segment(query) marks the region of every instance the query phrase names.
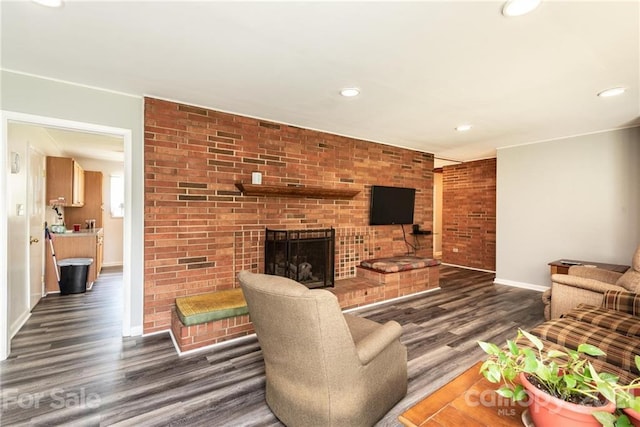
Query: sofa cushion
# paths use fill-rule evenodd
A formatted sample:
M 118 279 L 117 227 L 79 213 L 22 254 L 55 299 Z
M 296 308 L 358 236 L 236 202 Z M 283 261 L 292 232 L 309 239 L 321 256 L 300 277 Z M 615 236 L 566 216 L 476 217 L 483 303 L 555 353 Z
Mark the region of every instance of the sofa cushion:
M 640 293 L 640 273 L 632 268 L 630 268 L 616 281 L 616 285 L 620 286 L 626 289 L 631 292 L 635 292 Z
M 609 290 L 604 293 L 602 304 L 603 308 L 631 314 L 631 315 L 640 317 L 640 294 L 632 292 Z
M 630 384 L 637 376 L 633 374 L 628 370 L 624 370 L 617 366 L 600 359 L 589 356 L 583 356 L 590 361 L 598 372 L 606 372 L 618 376 L 620 384 Z M 545 351 L 556 350 L 566 352 L 567 348 L 550 341 L 541 338 Z M 527 338 L 522 337 L 516 341 L 520 347 L 528 347 L 534 350 L 536 350 L 535 346 Z
M 640 246 L 637 248 L 632 259 L 632 263 L 631 268 L 636 271 L 640 272 Z
M 571 349 L 576 349 L 582 343 L 587 343 L 596 346 L 606 353 L 604 360 L 626 370 L 640 374 L 634 362 L 635 355 L 640 355 L 640 339 L 636 337 L 631 337 L 588 323 L 566 318 L 545 321 L 530 332 L 539 337 Z
M 627 313 L 611 309 L 584 304 L 579 304 L 576 308 L 563 315 L 563 318 L 566 318 L 588 323 L 623 334 L 623 335 L 640 337 L 640 318 Z

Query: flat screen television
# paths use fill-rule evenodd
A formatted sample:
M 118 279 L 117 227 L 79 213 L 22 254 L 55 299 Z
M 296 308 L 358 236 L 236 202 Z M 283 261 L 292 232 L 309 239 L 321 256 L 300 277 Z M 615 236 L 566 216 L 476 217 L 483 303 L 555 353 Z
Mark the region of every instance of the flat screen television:
M 415 200 L 415 194 L 416 190 L 413 188 L 408 188 L 381 186 L 373 185 L 371 190 L 370 211 L 369 225 L 409 224 L 413 224 Z

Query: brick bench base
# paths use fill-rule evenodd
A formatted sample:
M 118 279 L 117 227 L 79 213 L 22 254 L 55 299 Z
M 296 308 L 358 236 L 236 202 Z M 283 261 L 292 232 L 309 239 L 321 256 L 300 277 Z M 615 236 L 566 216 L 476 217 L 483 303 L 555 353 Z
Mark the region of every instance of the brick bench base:
M 359 266 L 357 268 L 357 276 L 377 284 L 384 287 L 384 299 L 389 299 L 412 294 L 439 287 L 439 265 L 424 267 L 391 273 L 385 273 Z
M 253 333 L 253 327 L 249 319 L 246 303 L 240 288 L 225 290 L 176 298 L 176 305 L 172 312 L 171 330 L 176 344 L 180 352 L 189 351 L 230 339 L 239 337 Z
M 249 319 L 249 315 L 242 315 L 190 326 L 185 326 L 180 320 L 174 308 L 172 312 L 171 330 L 177 346 L 180 352 L 184 352 L 196 349 L 254 333 L 253 326 Z

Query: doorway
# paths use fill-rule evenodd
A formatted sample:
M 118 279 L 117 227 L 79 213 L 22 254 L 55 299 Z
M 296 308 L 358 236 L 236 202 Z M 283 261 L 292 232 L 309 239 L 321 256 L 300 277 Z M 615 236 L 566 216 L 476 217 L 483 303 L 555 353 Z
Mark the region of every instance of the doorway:
M 31 265 L 27 260 L 29 256 L 29 233 L 31 229 L 24 213 L 19 208 L 27 204 L 27 189 L 26 172 L 22 183 L 14 187 L 10 181 L 19 178 L 19 174 L 11 175 L 8 169 L 5 173 L 0 173 L 0 196 L 6 199 L 10 193 L 22 194 L 24 201 L 11 202 L 16 210 L 6 210 L 0 214 L 0 275 L 10 279 L 0 286 L 0 360 L 6 359 L 10 351 L 10 340 L 29 317 L 32 306 L 32 286 L 29 277 Z M 132 173 L 132 130 L 18 113 L 2 112 L 2 124 L 3 150 L 0 150 L 0 161 L 7 161 L 11 153 L 11 145 L 9 139 L 9 126 L 13 123 L 55 128 L 71 131 L 105 134 L 119 137 L 123 141 L 124 167 L 126 202 L 131 207 L 132 193 L 131 179 Z M 122 222 L 124 231 L 123 244 L 123 317 L 122 328 L 123 336 L 131 335 L 131 321 L 132 315 L 131 290 L 132 276 L 131 261 L 132 209 L 125 209 L 125 215 Z M 13 228 L 12 219 L 14 211 L 23 218 L 21 228 L 16 229 L 16 233 L 24 236 L 24 241 L 14 242 L 6 232 Z M 15 267 L 9 256 L 15 254 L 24 253 L 24 259 L 17 269 L 25 272 L 21 276 L 10 274 Z M 27 149 L 24 143 L 19 146 L 25 146 L 22 152 L 23 169 L 28 169 L 29 157 Z M 33 301 L 37 294 L 34 283 L 33 288 Z M 34 266 L 34 275 L 38 275 Z M 38 239 L 38 244 L 44 240 Z

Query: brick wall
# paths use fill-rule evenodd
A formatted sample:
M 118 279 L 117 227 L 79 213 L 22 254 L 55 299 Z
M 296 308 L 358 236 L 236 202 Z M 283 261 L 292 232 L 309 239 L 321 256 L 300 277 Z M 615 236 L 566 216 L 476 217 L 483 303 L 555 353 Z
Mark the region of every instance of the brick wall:
M 451 166 L 445 166 L 443 170 L 442 255 L 442 262 L 469 267 L 495 271 L 496 231 L 496 159 L 488 159 Z
M 235 274 L 242 269 L 263 272 L 264 228 L 285 229 L 336 228 L 336 280 L 353 276 L 360 260 L 371 257 L 404 254 L 407 249 L 399 226 L 368 226 L 369 197 L 371 184 L 417 188 L 415 222 L 430 230 L 432 222 L 433 155 L 429 154 L 166 101 L 145 98 L 145 276 L 144 333 L 169 329 L 174 297 L 236 287 Z M 250 182 L 253 170 L 263 172 L 263 185 L 297 185 L 357 189 L 361 192 L 351 200 L 251 196 L 243 196 L 234 184 L 238 182 Z M 422 238 L 420 256 L 432 256 L 431 239 Z

